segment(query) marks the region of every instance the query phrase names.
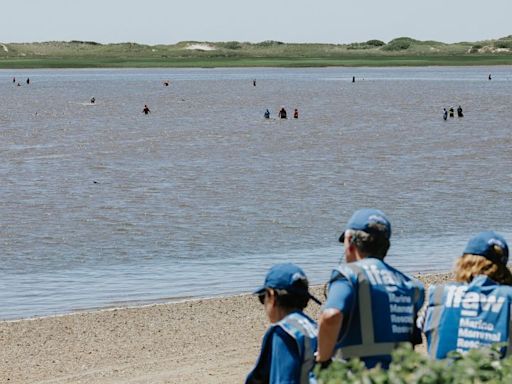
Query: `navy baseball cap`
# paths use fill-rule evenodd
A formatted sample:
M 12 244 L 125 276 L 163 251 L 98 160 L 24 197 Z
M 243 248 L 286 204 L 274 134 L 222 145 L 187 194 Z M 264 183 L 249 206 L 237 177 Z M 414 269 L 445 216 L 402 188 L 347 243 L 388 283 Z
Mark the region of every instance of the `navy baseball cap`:
M 284 263 L 272 266 L 266 275 L 264 285 L 253 293 L 256 294 L 260 294 L 264 293 L 266 289 L 272 288 L 273 289 L 286 291 L 287 293 L 296 294 L 300 296 L 307 296 L 321 306 L 321 302 L 309 293 L 308 286 L 309 286 L 307 278 L 303 270 L 295 264 L 289 263 Z M 300 285 L 299 280 L 304 283 Z
M 486 232 L 481 232 L 470 239 L 463 252 L 463 254 L 468 254 L 484 256 L 486 258 L 496 263 L 500 263 L 506 265 L 508 262 L 508 258 L 509 252 L 506 240 L 500 235 L 493 231 L 484 231 Z
M 383 235 L 389 240 L 391 236 L 391 224 L 382 211 L 375 209 L 364 208 L 356 211 L 349 220 L 346 226 L 346 229 L 359 230 L 370 234 Z M 343 244 L 345 232 L 344 230 L 339 239 Z

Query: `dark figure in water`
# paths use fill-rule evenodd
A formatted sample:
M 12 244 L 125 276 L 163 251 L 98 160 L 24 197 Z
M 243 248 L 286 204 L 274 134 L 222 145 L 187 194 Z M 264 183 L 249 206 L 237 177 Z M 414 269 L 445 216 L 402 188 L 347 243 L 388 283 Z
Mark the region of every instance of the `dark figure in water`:
M 488 76 L 488 80 L 492 80 L 492 77 L 490 73 Z
M 15 83 L 16 81 L 15 77 L 14 76 L 12 82 Z
M 287 119 L 287 113 L 284 107 L 282 107 L 278 114 L 278 117 L 282 119 Z
M 31 79 L 27 78 L 26 83 L 27 85 L 30 84 L 30 80 Z
M 445 107 L 444 109 L 443 107 L 443 118 L 446 122 L 448 116 L 448 112 Z
M 458 118 L 459 117 L 464 117 L 463 112 L 463 111 L 460 105 L 459 106 L 457 109 Z
M 270 113 L 269 109 L 266 109 L 265 114 L 264 112 L 264 117 L 265 119 L 269 119 L 270 117 Z
M 143 113 L 147 115 L 151 112 L 147 105 L 144 105 Z
M 455 108 L 451 107 L 449 109 L 449 117 L 453 118 L 454 116 L 454 109 Z
M 355 83 L 355 76 L 352 77 L 352 82 Z
M 254 78 L 253 82 L 253 86 L 256 86 L 256 81 Z
M 298 119 L 299 115 L 298 109 L 294 109 L 294 113 L 293 117 L 296 119 Z
M 169 86 L 170 82 L 171 81 L 165 81 L 163 82 L 164 86 L 167 86 L 165 87 Z
M 90 101 L 93 105 L 95 103 L 95 99 L 93 96 L 90 100 Z

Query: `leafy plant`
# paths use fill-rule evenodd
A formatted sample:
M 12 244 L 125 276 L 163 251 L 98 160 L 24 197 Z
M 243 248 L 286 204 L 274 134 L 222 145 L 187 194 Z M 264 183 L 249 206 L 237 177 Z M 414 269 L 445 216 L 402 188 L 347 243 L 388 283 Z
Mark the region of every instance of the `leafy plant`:
M 388 371 L 384 370 L 379 366 L 368 370 L 359 359 L 353 359 L 347 362 L 334 362 L 326 369 L 322 370 L 316 368 L 315 373 L 320 384 L 438 384 L 450 383 L 455 384 L 487 383 L 491 384 L 512 383 L 512 357 L 500 359 L 500 345 L 470 351 L 466 355 L 455 352 L 451 353 L 447 359 L 441 360 L 433 360 L 424 355 L 414 351 L 410 345 L 405 344 L 393 351 L 393 360 Z

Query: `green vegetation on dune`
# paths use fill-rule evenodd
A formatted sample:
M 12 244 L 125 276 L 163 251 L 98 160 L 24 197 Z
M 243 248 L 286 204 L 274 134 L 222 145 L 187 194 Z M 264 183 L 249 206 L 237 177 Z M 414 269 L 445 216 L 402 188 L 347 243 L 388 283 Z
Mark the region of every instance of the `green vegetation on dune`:
M 267 66 L 282 67 L 356 66 L 412 66 L 435 65 L 512 65 L 512 35 L 495 40 L 449 44 L 433 41 L 421 41 L 406 37 L 396 38 L 387 43 L 375 39 L 364 42 L 345 44 L 293 44 L 276 41 L 265 41 L 258 43 L 252 43 L 232 41 L 224 42 L 204 42 L 186 41 L 171 45 L 158 45 L 152 46 L 133 43 L 105 44 L 78 41 L 10 44 L 0 43 L 0 68 L 85 68 L 108 67 L 249 67 Z

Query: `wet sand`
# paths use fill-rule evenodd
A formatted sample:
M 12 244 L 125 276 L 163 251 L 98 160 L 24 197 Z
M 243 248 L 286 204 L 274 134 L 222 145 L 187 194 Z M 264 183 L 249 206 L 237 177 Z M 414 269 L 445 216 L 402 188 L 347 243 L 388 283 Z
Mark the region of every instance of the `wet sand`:
M 26 320 L 0 322 L 0 383 L 216 383 L 241 383 L 252 367 L 258 355 L 261 339 L 268 324 L 261 306 L 253 295 L 239 295 L 225 298 L 216 298 L 130 308 L 105 310 Z M 450 278 L 450 274 L 418 275 L 425 284 L 446 281 Z M 320 307 L 310 302 L 308 313 L 316 319 Z M 314 294 L 323 299 L 323 287 L 314 287 Z

